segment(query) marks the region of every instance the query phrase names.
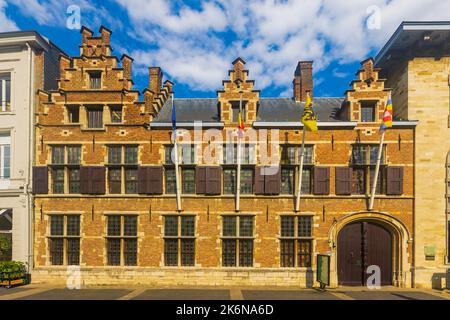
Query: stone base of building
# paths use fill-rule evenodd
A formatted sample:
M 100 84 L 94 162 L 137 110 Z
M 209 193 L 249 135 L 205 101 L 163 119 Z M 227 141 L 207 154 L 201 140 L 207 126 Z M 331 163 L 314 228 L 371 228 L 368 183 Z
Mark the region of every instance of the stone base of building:
M 160 286 L 271 286 L 304 288 L 320 286 L 315 280 L 315 272 L 308 270 L 296 270 L 260 269 L 256 270 L 244 269 L 239 270 L 211 268 L 190 269 L 180 268 L 161 268 L 127 267 L 121 268 L 91 267 L 71 267 L 67 268 L 51 267 L 43 267 L 32 270 L 32 283 L 74 286 L 96 286 L 103 285 L 118 286 L 137 285 Z
M 440 290 L 450 288 L 450 265 L 449 268 L 445 268 L 415 269 L 415 288 L 432 289 L 436 289 Z

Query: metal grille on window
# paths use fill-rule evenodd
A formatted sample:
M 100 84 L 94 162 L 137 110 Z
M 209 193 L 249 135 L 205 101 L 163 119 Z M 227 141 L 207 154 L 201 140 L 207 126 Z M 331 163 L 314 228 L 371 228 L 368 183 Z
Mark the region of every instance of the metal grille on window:
M 65 162 L 64 157 L 64 153 L 65 147 L 63 146 L 53 146 L 52 149 L 52 164 L 64 164 Z
M 222 251 L 222 258 L 223 266 L 236 266 L 236 240 L 223 240 Z
M 70 236 L 79 236 L 80 234 L 80 216 L 78 215 L 68 215 L 67 218 L 67 235 Z
M 181 239 L 181 265 L 184 266 L 194 266 L 195 260 L 195 240 L 191 239 Z
M 189 169 L 183 168 L 182 171 L 182 192 L 186 194 L 191 194 L 195 193 L 195 170 L 193 169 Z
M 165 236 L 178 236 L 178 216 L 166 216 L 164 220 L 165 220 L 165 225 L 164 232 Z
M 298 217 L 298 236 L 301 237 L 311 237 L 311 231 L 312 217 L 308 216 L 302 216 Z
M 253 169 L 242 169 L 241 172 L 241 184 L 240 186 L 241 190 L 240 190 L 242 194 L 252 194 L 253 192 Z
M 284 237 L 294 237 L 295 235 L 295 217 L 293 216 L 282 216 L 281 219 L 281 236 Z
M 294 190 L 294 168 L 282 168 L 281 171 L 281 193 L 284 194 L 293 194 Z
M 224 177 L 223 187 L 224 193 L 225 194 L 235 194 L 236 190 L 236 169 L 224 169 L 223 173 Z
M 61 194 L 64 193 L 64 169 L 62 168 L 54 168 L 52 169 L 53 187 L 53 193 L 57 194 Z
M 243 239 L 239 240 L 239 265 L 242 267 L 249 267 L 253 265 L 253 240 L 241 240 Z
M 311 240 L 298 240 L 298 263 L 299 267 L 310 267 L 311 265 Z
M 50 217 L 50 234 L 53 236 L 60 236 L 64 235 L 64 216 L 60 215 L 54 215 Z
M 137 164 L 138 162 L 138 147 L 136 146 L 125 146 L 125 163 L 128 164 Z
M 121 164 L 122 156 L 121 158 L 122 147 L 120 146 L 110 146 L 108 149 L 108 163 L 111 164 Z
M 281 266 L 284 267 L 294 267 L 295 265 L 295 245 L 294 247 L 295 240 L 290 240 L 282 239 L 281 241 L 280 239 L 281 251 Z
M 224 216 L 223 219 L 223 236 L 236 236 L 236 227 L 237 217 L 235 216 Z
M 64 263 L 64 239 L 62 238 L 51 238 L 50 240 L 49 238 L 50 246 L 50 256 L 51 264 L 54 265 L 63 265 Z
M 176 192 L 176 181 L 175 177 L 176 177 L 175 173 L 175 169 L 169 168 L 165 168 L 165 193 L 168 194 L 175 194 Z
M 121 216 L 117 216 L 119 215 L 115 216 L 108 216 L 107 220 L 108 222 L 107 236 L 120 236 L 121 234 Z
M 138 183 L 138 170 L 136 169 L 125 169 L 125 190 L 127 194 L 130 194 L 137 193 Z
M 136 236 L 137 234 L 137 217 L 135 216 L 124 216 L 124 235 L 127 236 Z
M 178 264 L 178 239 L 166 239 L 164 243 L 165 248 L 164 249 L 165 266 L 177 266 Z
M 188 216 L 184 217 L 181 217 L 181 236 L 195 236 L 195 217 L 193 216 Z
M 68 164 L 80 164 L 81 158 L 81 147 L 79 146 L 69 146 L 67 147 L 68 157 Z
M 132 266 L 137 265 L 137 239 L 124 239 L 124 264 L 128 266 Z
M 108 265 L 120 265 L 121 247 L 121 239 L 107 239 L 108 257 Z
M 69 193 L 80 193 L 80 171 L 77 167 L 77 169 L 69 169 Z
M 109 193 L 112 194 L 120 194 L 121 192 L 121 169 L 116 169 L 110 168 L 108 169 L 109 189 Z
M 249 237 L 253 236 L 253 217 L 249 216 L 240 216 L 239 221 L 240 226 L 239 227 L 239 235 L 240 237 L 244 237 L 248 236 Z
M 311 194 L 311 169 L 309 168 L 305 168 L 303 169 L 302 182 L 302 193 L 305 194 Z
M 78 239 L 67 239 L 67 264 L 70 265 L 79 265 L 80 253 L 80 240 Z

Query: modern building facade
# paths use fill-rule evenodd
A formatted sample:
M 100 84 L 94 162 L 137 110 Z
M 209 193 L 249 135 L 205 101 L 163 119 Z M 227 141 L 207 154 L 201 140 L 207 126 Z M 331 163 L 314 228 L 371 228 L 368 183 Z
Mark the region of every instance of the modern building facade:
M 61 57 L 58 90 L 40 90 L 36 122 L 34 177 L 34 282 L 66 282 L 71 275 L 67 266 L 78 265 L 81 284 L 254 285 L 315 286 L 316 255 L 323 254 L 331 255 L 331 285 L 363 285 L 368 277 L 367 266 L 379 265 L 381 284 L 412 287 L 414 232 L 414 150 L 415 121 L 395 120 L 386 135 L 374 209 L 368 210 L 370 184 L 373 178 L 379 140 L 379 125 L 390 92 L 371 58 L 363 61 L 350 88 L 342 98 L 313 98 L 320 130 L 306 133 L 305 165 L 302 174 L 300 209 L 295 211 L 302 126 L 299 120 L 308 94 L 313 94 L 312 62 L 301 61 L 294 73 L 292 98 L 261 98 L 241 57 L 235 60 L 215 99 L 172 99 L 173 84 L 169 81 L 162 82 L 163 74 L 159 67 L 149 67 L 149 88 L 144 90 L 142 102 L 138 91 L 133 90 L 132 59 L 124 54 L 120 60 L 111 54 L 110 39 L 111 31 L 102 26 L 98 37 L 84 26 L 79 57 Z M 240 165 L 237 157 L 238 140 L 237 127 L 240 107 L 245 125 Z M 179 167 L 175 165 L 172 125 L 172 104 L 176 111 Z M 177 179 L 182 196 L 177 202 Z
M 34 138 L 34 117 L 37 89 L 43 89 L 47 90 L 56 88 L 56 79 L 58 75 L 60 50 L 49 41 L 34 31 L 16 32 L 0 33 L 0 240 L 3 245 L 0 254 L 0 261 L 7 260 L 14 260 L 32 264 L 32 219 L 31 170 L 33 162 Z
M 415 215 L 414 278 L 417 286 L 441 288 L 450 285 L 449 273 L 450 263 L 450 141 L 450 41 L 450 22 L 406 22 L 401 25 L 376 58 L 377 66 L 381 67 L 388 85 L 393 88 L 394 113 L 400 118 L 420 120 L 416 129 L 414 146 L 415 164 L 414 178 L 415 184 L 415 196 L 414 209 Z

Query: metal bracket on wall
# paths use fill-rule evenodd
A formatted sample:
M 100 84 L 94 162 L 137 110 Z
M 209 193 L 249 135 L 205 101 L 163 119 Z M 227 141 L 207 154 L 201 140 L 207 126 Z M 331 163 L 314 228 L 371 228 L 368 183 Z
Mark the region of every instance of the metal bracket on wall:
M 209 222 L 210 218 L 210 208 L 208 203 L 207 208 L 207 222 Z
M 91 212 L 91 220 L 94 221 L 94 205 L 92 205 Z
M 149 208 L 149 220 L 152 221 L 152 206 L 150 203 Z

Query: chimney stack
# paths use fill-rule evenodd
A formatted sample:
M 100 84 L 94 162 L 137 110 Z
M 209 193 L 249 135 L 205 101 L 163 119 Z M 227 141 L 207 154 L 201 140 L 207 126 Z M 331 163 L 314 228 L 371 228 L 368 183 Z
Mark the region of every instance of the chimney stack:
M 128 79 L 132 79 L 132 68 L 133 58 L 125 54 L 123 54 L 121 58 L 122 66 L 124 74 L 124 78 L 130 80 Z
M 294 99 L 297 102 L 306 102 L 307 93 L 308 91 L 312 97 L 313 93 L 313 84 L 312 67 L 313 61 L 299 61 L 296 70 L 295 70 L 293 83 Z
M 102 41 L 104 45 L 109 45 L 110 43 L 110 37 L 112 33 L 112 31 L 107 28 L 103 26 L 101 26 L 99 31 L 101 35 Z
M 161 90 L 163 73 L 162 72 L 160 67 L 149 67 L 149 88 L 153 93 L 157 95 Z

